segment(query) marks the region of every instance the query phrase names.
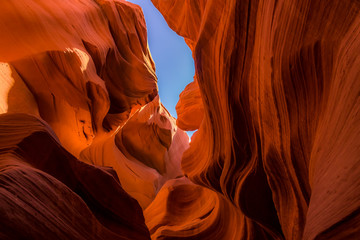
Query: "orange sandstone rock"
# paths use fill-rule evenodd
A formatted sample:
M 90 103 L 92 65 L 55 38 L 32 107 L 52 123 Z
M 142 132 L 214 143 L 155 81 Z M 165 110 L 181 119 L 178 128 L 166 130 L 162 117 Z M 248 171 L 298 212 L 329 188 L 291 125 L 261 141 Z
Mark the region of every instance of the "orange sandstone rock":
M 2 239 L 46 239 L 50 238 L 59 239 L 149 239 L 149 233 L 145 225 L 141 209 L 137 202 L 126 193 L 122 188 L 116 174 L 112 169 L 93 166 L 79 161 L 64 149 L 49 126 L 44 122 L 36 117 L 24 114 L 1 114 L 0 119 L 0 213 L 0 235 Z
M 31 154 L 19 157 L 8 154 L 8 149 L 4 150 L 5 157 L 1 158 L 0 164 L 5 169 L 14 165 L 16 170 L 11 181 L 5 181 L 11 186 L 12 196 L 5 189 L 1 197 L 3 222 L 13 219 L 1 229 L 0 236 L 20 238 L 26 235 L 32 238 L 47 238 L 58 234 L 58 238 L 95 239 L 148 239 L 149 235 L 138 202 L 144 208 L 150 204 L 165 181 L 183 175 L 180 166 L 181 157 L 189 142 L 187 134 L 176 127 L 176 122 L 161 104 L 157 94 L 155 67 L 148 49 L 145 22 L 140 7 L 122 0 L 78 1 L 32 1 L 22 0 L 3 3 L 0 10 L 0 30 L 3 34 L 0 39 L 0 113 L 26 113 L 42 119 L 38 120 L 24 114 L 4 115 L 1 144 L 5 144 L 10 135 L 21 139 L 32 133 L 37 136 L 37 125 L 32 122 L 44 120 L 54 130 L 54 134 L 46 124 L 46 130 L 40 127 L 41 132 L 51 131 L 51 138 L 31 138 L 26 145 Z M 25 197 L 24 202 L 29 207 L 23 209 L 21 203 L 7 204 L 8 199 L 15 199 L 17 194 Z M 28 208 L 37 208 L 48 203 L 50 208 L 39 208 L 40 213 L 50 219 L 49 223 Z M 31 165 L 34 160 L 46 163 L 47 169 L 42 165 Z M 68 160 L 79 166 L 68 168 Z M 48 156 L 53 147 L 60 150 Z M 47 224 L 55 225 L 46 229 L 40 227 Z M 56 207 L 56 201 L 63 201 L 63 205 Z M 21 171 L 27 172 L 26 178 L 20 176 Z M 28 192 L 21 190 L 30 184 Z M 80 180 L 74 179 L 78 174 L 82 175 Z M 5 212 L 10 207 L 15 210 L 11 212 Z M 15 132 L 7 132 L 12 126 Z M 91 164 L 80 163 L 77 159 Z M 54 140 L 56 147 L 50 145 Z M 37 221 L 29 222 L 33 217 Z M 26 167 L 29 162 L 32 168 Z M 107 169 L 111 166 L 115 171 Z
M 240 239 L 243 234 L 243 229 L 239 228 L 239 223 L 243 220 L 237 209 L 230 204 L 226 200 L 216 193 L 206 188 L 194 184 L 184 177 L 176 179 L 169 180 L 161 189 L 155 199 L 144 212 L 146 223 L 151 233 L 152 239 L 173 239 L 177 237 L 184 239 L 204 239 L 208 238 L 217 239 Z M 224 228 L 222 224 L 228 224 L 234 228 Z
M 97 134 L 106 131 L 126 120 L 132 107 L 138 105 L 143 105 L 152 100 L 157 94 L 155 67 L 148 49 L 145 22 L 140 7 L 125 1 L 36 1 L 20 0 L 22 1 L 8 1 L 2 5 L 0 32 L 4 33 L 0 39 L 0 59 L 2 72 L 0 82 L 15 85 L 2 94 L 2 112 L 22 112 L 37 113 L 50 124 L 65 147 L 76 156 L 85 148 L 90 145 Z M 14 95 L 20 96 L 28 103 L 20 108 L 12 101 Z M 20 89 L 15 86 L 24 86 Z
M 179 101 L 176 106 L 176 109 L 178 117 L 176 122 L 179 127 L 184 130 L 188 131 L 192 131 L 198 129 L 203 119 L 204 113 L 204 109 L 201 96 L 199 87 L 197 81 L 194 81 L 189 84 L 186 87 L 179 97 Z
M 100 140 L 95 141 L 91 146 L 82 151 L 80 159 L 86 162 L 103 166 L 111 166 L 118 174 L 123 187 L 129 194 L 139 201 L 140 205 L 145 209 L 152 201 L 166 180 L 181 176 L 183 175 L 180 168 L 182 154 L 188 147 L 189 142 L 187 134 L 183 131 L 177 128 L 175 121 L 161 104 L 157 96 L 153 101 L 143 107 L 133 114 L 123 127 L 119 128 L 119 131 L 114 133 L 110 138 L 106 137 Z
M 358 93 L 360 89 L 359 75 L 360 47 L 359 31 L 360 27 L 360 5 L 358 1 L 274 1 L 240 1 L 235 0 L 215 1 L 176 1 L 152 0 L 172 29 L 185 38 L 193 52 L 196 70 L 196 76 L 204 106 L 204 117 L 197 133 L 193 138 L 189 149 L 183 154 L 182 169 L 192 181 L 217 191 L 230 200 L 246 217 L 244 225 L 257 224 L 268 234 L 277 239 L 346 239 L 360 235 L 359 215 L 360 197 L 359 136 L 360 126 Z M 255 239 L 257 232 L 253 231 L 246 238 Z M 232 228 L 224 223 L 224 228 Z M 182 238 L 180 230 L 177 237 Z M 189 223 L 196 220 L 190 218 Z
M 353 239 L 360 235 L 359 215 L 360 199 L 360 115 L 359 95 L 360 35 L 360 5 L 358 1 L 292 0 L 238 0 L 208 1 L 152 0 L 173 30 L 184 38 L 192 51 L 196 69 L 195 80 L 186 87 L 177 106 L 178 121 L 171 117 L 159 100 L 154 64 L 147 46 L 145 22 L 140 7 L 123 0 L 61 0 L 47 1 L 11 0 L 1 2 L 0 14 L 0 150 L 0 238 L 149 239 L 148 227 L 153 239 Z M 190 144 L 184 130 L 197 130 Z M 141 209 L 145 212 L 146 228 Z

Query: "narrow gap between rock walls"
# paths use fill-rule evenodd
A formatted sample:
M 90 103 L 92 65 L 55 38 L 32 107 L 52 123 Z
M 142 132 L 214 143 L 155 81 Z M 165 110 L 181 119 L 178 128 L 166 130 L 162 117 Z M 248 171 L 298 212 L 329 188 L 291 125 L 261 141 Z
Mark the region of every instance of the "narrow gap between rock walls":
M 195 69 L 191 50 L 186 44 L 183 38 L 176 34 L 167 24 L 163 17 L 150 0 L 127 0 L 130 2 L 137 4 L 142 8 L 145 18 L 147 28 L 149 48 L 156 67 L 156 74 L 158 78 L 158 85 L 160 100 L 173 117 L 177 118 L 175 107 L 179 99 L 179 95 L 184 89 L 186 85 L 193 81 Z M 191 139 L 191 137 L 195 131 L 187 131 L 187 133 Z

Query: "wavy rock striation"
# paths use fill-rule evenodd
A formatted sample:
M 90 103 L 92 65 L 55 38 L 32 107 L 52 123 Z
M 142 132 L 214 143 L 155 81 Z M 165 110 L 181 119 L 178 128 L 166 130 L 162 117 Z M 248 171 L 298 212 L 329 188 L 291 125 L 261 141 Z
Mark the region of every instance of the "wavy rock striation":
M 149 239 L 149 232 L 144 223 L 144 219 L 139 204 L 124 191 L 115 172 L 109 168 L 98 167 L 80 162 L 63 148 L 61 146 L 55 134 L 47 124 L 38 118 L 24 114 L 2 114 L 0 118 L 0 182 L 1 186 L 0 195 L 0 202 L 1 222 L 0 233 L 1 239 L 46 239 L 50 238 L 59 239 Z
M 193 182 L 214 190 L 232 202 L 243 220 L 235 224 L 238 228 L 247 229 L 240 237 L 235 235 L 227 239 L 283 238 L 288 239 L 338 239 L 353 238 L 360 235 L 359 219 L 360 195 L 359 135 L 360 125 L 358 93 L 360 89 L 359 75 L 360 27 L 360 5 L 358 1 L 261 1 L 177 1 L 152 0 L 171 28 L 184 38 L 193 52 L 196 70 L 196 78 L 200 91 L 205 114 L 200 125 L 182 159 L 182 169 Z M 184 116 L 192 110 L 183 103 L 186 96 L 191 96 L 192 89 L 188 86 L 181 95 L 178 116 Z M 160 239 L 173 237 L 172 233 L 162 231 Z M 177 237 L 181 237 L 187 226 L 181 224 Z M 183 124 L 179 118 L 179 125 L 187 130 L 196 127 Z M 174 224 L 171 220 L 167 223 L 161 222 L 165 227 Z M 224 222 L 222 227 L 235 229 Z M 189 218 L 190 223 L 198 220 Z
M 141 10 L 138 6 L 124 1 L 59 1 L 8 1 L 2 5 L 2 11 L 6 13 L 1 15 L 1 32 L 6 33 L 1 38 L 0 47 L 2 67 L 7 74 L 8 85 L 18 82 L 26 85 L 25 90 L 8 89 L 8 96 L 24 95 L 23 91 L 30 91 L 33 97 L 28 96 L 32 107 L 27 111 L 33 113 L 37 111 L 44 120 L 50 124 L 64 146 L 76 156 L 85 148 L 91 144 L 96 135 L 126 120 L 131 109 L 137 105 L 143 105 L 153 99 L 157 94 L 155 67 L 148 50 L 145 23 Z M 9 101 L 10 105 L 6 112 L 23 112 L 14 104 Z M 3 105 L 9 104 L 4 95 Z
M 140 7 L 123 0 L 56 0 L 50 1 L 8 0 L 1 3 L 0 14 L 0 189 L 0 239 L 11 239 L 211 239 L 356 239 L 360 234 L 360 104 L 359 100 L 360 84 L 360 4 L 358 0 L 340 1 L 310 0 L 235 0 L 209 1 L 152 0 L 171 28 L 184 38 L 193 53 L 196 70 L 194 79 L 181 94 L 177 108 L 179 119 L 172 118 L 159 100 L 155 66 L 148 48 L 145 21 Z M 185 130 L 197 130 L 190 142 Z
M 3 34 L 0 38 L 0 91 L 1 159 L 3 186 L 0 197 L 2 217 L 1 238 L 23 238 L 46 239 L 50 238 L 69 239 L 146 239 L 150 237 L 141 209 L 149 205 L 167 179 L 183 176 L 180 166 L 181 157 L 189 142 L 187 134 L 176 127 L 176 122 L 162 105 L 157 95 L 157 81 L 154 64 L 147 46 L 147 35 L 144 18 L 140 7 L 125 1 L 102 0 L 96 1 L 36 1 L 20 0 L 1 3 L 0 30 Z
M 175 121 L 161 104 L 157 96 L 154 100 L 135 112 L 129 119 L 124 126 L 120 128 L 110 137 L 103 137 L 81 152 L 80 159 L 89 163 L 104 166 L 112 166 L 119 176 L 120 181 L 125 190 L 132 196 L 137 199 L 142 207 L 146 208 L 155 197 L 157 193 L 166 180 L 177 177 L 182 176 L 181 167 L 181 158 L 182 154 L 188 147 L 188 137 L 186 133 L 177 129 Z
M 196 80 L 187 85 L 183 92 L 179 95 L 179 101 L 176 106 L 176 109 L 178 116 L 176 124 L 180 128 L 187 131 L 192 131 L 197 130 L 202 122 L 204 115 L 204 109 L 201 96 L 200 90 L 198 84 Z

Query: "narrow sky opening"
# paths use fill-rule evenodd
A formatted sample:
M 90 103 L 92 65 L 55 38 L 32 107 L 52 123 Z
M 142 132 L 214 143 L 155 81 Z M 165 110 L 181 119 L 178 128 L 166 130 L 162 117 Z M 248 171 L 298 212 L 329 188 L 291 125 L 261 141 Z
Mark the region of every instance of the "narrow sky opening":
M 186 44 L 183 38 L 176 34 L 167 24 L 163 17 L 150 1 L 152 0 L 127 0 L 142 7 L 144 14 L 147 28 L 149 48 L 156 66 L 156 72 L 158 79 L 158 84 L 160 99 L 163 104 L 173 117 L 177 118 L 175 107 L 179 99 L 179 95 L 183 90 L 187 84 L 193 81 L 194 71 L 194 62 L 192 56 L 192 52 Z M 189 136 L 191 136 L 193 132 L 188 132 Z

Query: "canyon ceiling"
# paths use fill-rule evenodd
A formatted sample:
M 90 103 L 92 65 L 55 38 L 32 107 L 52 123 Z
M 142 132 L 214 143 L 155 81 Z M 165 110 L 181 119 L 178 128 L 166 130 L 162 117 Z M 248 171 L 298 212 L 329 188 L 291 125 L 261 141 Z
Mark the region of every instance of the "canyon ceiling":
M 151 0 L 173 30 L 184 39 L 194 55 L 195 70 L 194 80 L 185 88 L 176 107 L 178 119 L 173 118 L 161 103 L 158 92 L 155 64 L 148 49 L 146 23 L 140 7 L 124 0 L 8 0 L 0 2 L 0 239 L 252 239 L 360 239 L 360 0 Z M 196 130 L 190 141 L 186 131 Z

